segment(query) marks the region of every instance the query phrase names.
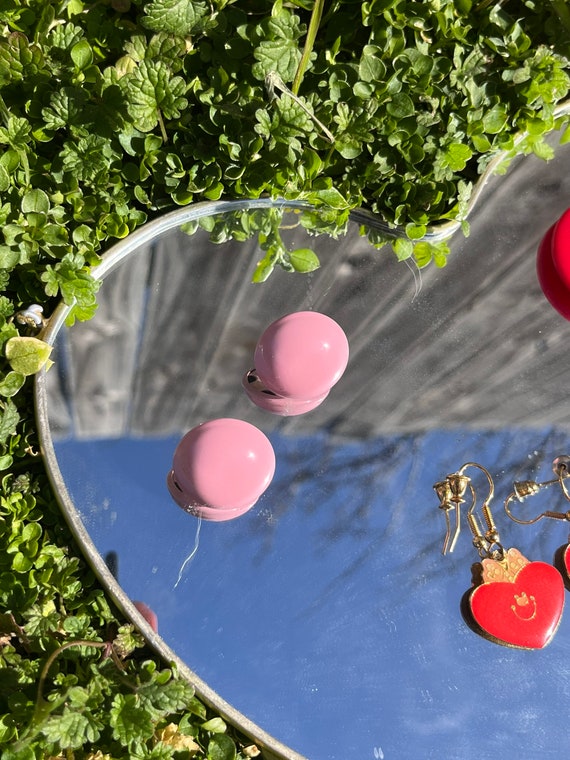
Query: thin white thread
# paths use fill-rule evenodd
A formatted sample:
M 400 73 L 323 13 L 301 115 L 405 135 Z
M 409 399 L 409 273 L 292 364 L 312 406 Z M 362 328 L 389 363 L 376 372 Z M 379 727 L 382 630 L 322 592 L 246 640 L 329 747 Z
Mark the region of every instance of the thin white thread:
M 176 582 L 174 585 L 173 590 L 176 589 L 180 582 L 183 574 L 186 567 L 192 560 L 196 554 L 199 546 L 199 540 L 202 521 L 202 517 L 198 517 L 198 523 L 195 536 L 195 541 L 194 546 L 191 552 L 188 556 L 184 561 L 180 569 L 178 577 Z
M 423 287 L 423 283 L 421 274 L 421 270 L 416 264 L 412 265 L 406 258 L 404 261 L 411 272 L 414 279 L 415 291 L 411 301 L 413 303 L 420 293 Z

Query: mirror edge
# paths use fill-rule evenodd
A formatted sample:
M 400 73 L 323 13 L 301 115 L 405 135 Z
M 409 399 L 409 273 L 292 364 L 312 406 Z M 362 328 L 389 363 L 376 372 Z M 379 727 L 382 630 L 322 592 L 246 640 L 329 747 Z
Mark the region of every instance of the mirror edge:
M 267 760 L 305 760 L 307 759 L 271 736 L 227 702 L 185 664 L 152 628 L 125 593 L 106 565 L 86 530 L 67 489 L 59 468 L 51 436 L 49 432 L 46 384 L 46 370 L 42 370 L 36 377 L 34 393 L 35 410 L 41 451 L 50 484 L 79 549 L 112 601 L 128 621 L 132 622 L 142 634 L 150 648 L 166 663 L 174 663 L 180 675 L 192 685 L 198 697 L 236 728 L 259 746 Z M 52 345 L 71 308 L 61 304 L 54 313 L 42 339 Z

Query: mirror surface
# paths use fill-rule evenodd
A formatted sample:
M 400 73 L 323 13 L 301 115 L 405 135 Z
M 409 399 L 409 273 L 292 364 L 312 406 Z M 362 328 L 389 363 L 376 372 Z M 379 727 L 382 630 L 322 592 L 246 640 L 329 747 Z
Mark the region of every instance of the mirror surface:
M 526 528 L 508 521 L 501 504 L 516 480 L 549 480 L 553 457 L 570 452 L 567 388 L 569 325 L 547 303 L 536 280 L 535 259 L 539 240 L 569 204 L 570 151 L 560 145 L 549 164 L 528 156 L 488 182 L 470 218 L 471 236 L 454 235 L 447 268 L 416 271 L 386 249 L 374 250 L 352 220 L 344 237 L 308 236 L 296 211 L 285 211 L 280 229 L 288 249 L 312 247 L 320 257 L 322 268 L 306 276 L 276 271 L 265 284 L 251 284 L 252 272 L 261 255 L 256 238 L 214 244 L 208 231 L 184 232 L 179 223 L 137 246 L 104 273 L 97 314 L 91 322 L 53 331 L 55 365 L 41 380 L 50 426 L 42 433 L 65 486 L 64 503 L 75 506 L 91 541 L 116 575 L 126 595 L 149 606 L 157 616 L 159 634 L 193 672 L 234 707 L 296 753 L 315 760 L 401 758 L 561 758 L 570 748 L 567 726 L 570 689 L 570 612 L 568 608 L 552 644 L 540 652 L 510 649 L 483 639 L 466 626 L 459 607 L 471 584 L 471 565 L 479 560 L 465 522 L 454 553 L 441 556 L 446 521 L 431 486 L 470 460 L 488 467 L 496 482 L 494 514 L 505 547 L 517 546 L 529 559 L 549 562 L 569 537 L 565 525 L 550 520 Z M 250 513 L 226 523 L 199 522 L 174 504 L 164 483 L 179 439 L 195 424 L 218 417 L 242 418 L 261 428 L 273 443 L 278 464 L 273 482 Z M 241 376 L 251 368 L 255 344 L 265 327 L 280 315 L 299 310 L 318 310 L 336 319 L 348 336 L 351 354 L 347 371 L 320 408 L 296 418 L 278 418 L 254 407 L 241 388 Z M 567 509 L 556 489 L 515 508 L 525 518 L 546 509 Z M 220 213 L 210 220 L 227 227 L 230 217 Z M 247 217 L 274 213 L 267 207 L 247 212 Z M 474 487 L 485 491 L 485 479 L 474 475 Z

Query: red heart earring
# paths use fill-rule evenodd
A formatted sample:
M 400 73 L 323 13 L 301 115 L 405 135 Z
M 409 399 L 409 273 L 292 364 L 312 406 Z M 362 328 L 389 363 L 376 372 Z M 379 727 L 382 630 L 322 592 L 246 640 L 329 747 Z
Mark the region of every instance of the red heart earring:
M 510 519 L 519 524 L 526 525 L 531 525 L 544 518 L 570 522 L 570 510 L 563 512 L 546 510 L 536 516 L 529 519 L 522 519 L 513 514 L 511 505 L 516 500 L 521 502 L 529 496 L 535 495 L 544 489 L 554 485 L 559 485 L 565 499 L 570 503 L 570 493 L 564 481 L 570 476 L 570 455 L 557 456 L 553 463 L 552 469 L 556 477 L 551 480 L 539 483 L 532 480 L 514 482 L 513 491 L 507 498 L 505 502 L 505 510 Z M 568 583 L 570 583 L 570 540 L 557 554 L 557 562 L 561 564 Z
M 439 506 L 445 513 L 447 530 L 442 553 L 452 552 L 460 531 L 460 507 L 468 490 L 471 495 L 471 504 L 467 513 L 467 520 L 473 536 L 473 543 L 481 559 L 477 567 L 476 580 L 468 595 L 465 613 L 466 621 L 477 633 L 498 644 L 523 649 L 542 649 L 551 641 L 559 625 L 564 605 L 564 585 L 561 574 L 548 563 L 528 561 L 516 548 L 504 549 L 491 513 L 490 502 L 494 494 L 494 485 L 490 473 L 478 463 L 470 462 L 433 486 L 440 500 Z M 469 468 L 477 468 L 487 477 L 489 492 L 481 506 L 487 530 L 484 534 L 475 513 L 476 495 L 470 478 L 464 472 Z M 452 534 L 450 514 L 453 509 L 455 516 L 455 526 Z
M 322 403 L 344 372 L 347 365 L 349 354 L 348 340 L 343 330 L 333 319 L 319 312 L 304 311 L 289 314 L 273 322 L 262 334 L 255 349 L 254 360 L 255 368 L 245 374 L 242 384 L 249 398 L 262 409 L 283 416 L 295 416 L 312 410 Z

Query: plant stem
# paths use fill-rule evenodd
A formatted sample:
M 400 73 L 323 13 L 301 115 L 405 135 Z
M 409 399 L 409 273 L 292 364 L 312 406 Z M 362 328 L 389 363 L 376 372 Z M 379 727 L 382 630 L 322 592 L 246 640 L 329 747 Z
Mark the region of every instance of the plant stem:
M 38 684 L 38 689 L 36 703 L 36 711 L 38 711 L 43 701 L 43 691 L 45 682 L 50 669 L 55 660 L 68 648 L 77 646 L 101 648 L 109 648 L 109 643 L 86 640 L 79 640 L 67 642 L 52 652 L 45 664 L 41 672 Z
M 164 143 L 168 143 L 168 138 L 164 123 L 160 109 L 157 109 L 157 116 L 159 125 L 163 139 Z
M 324 5 L 324 0 L 315 0 L 303 51 L 294 79 L 291 89 L 294 94 L 298 95 L 299 89 L 305 72 L 308 65 L 322 16 Z
M 31 721 L 22 733 L 19 739 L 14 745 L 13 749 L 16 750 L 26 747 L 38 734 L 47 717 L 64 702 L 67 697 L 67 693 L 55 701 L 50 703 L 46 702 L 43 697 L 44 687 L 50 668 L 62 652 L 71 647 L 78 646 L 101 648 L 107 649 L 113 646 L 108 642 L 102 642 L 87 640 L 78 640 L 65 643 L 51 653 L 44 665 L 40 674 L 34 712 Z

